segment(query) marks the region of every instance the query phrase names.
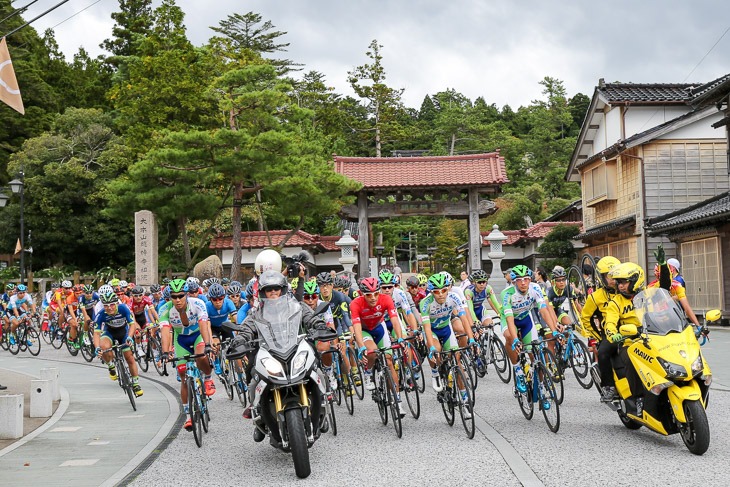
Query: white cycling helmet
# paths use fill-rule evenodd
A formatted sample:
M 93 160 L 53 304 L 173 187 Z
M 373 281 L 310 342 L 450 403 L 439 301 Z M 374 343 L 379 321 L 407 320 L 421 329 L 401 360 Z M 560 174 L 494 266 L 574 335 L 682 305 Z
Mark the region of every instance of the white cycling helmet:
M 187 284 L 193 282 L 199 285 L 200 284 L 200 280 L 198 278 L 191 276 L 186 279 Z
M 100 287 L 98 291 L 98 294 L 101 295 L 109 293 L 113 293 L 114 291 L 111 285 L 105 284 Z
M 128 286 L 128 282 L 125 280 L 120 280 L 119 285 L 119 286 L 123 288 L 127 288 Z
M 281 272 L 282 268 L 282 260 L 280 255 L 277 251 L 270 249 L 265 249 L 258 254 L 255 261 L 255 272 L 259 275 L 264 272 L 270 270 Z
M 61 284 L 61 287 L 64 288 L 69 289 L 73 287 L 73 284 L 68 280 L 63 280 Z
M 454 284 L 454 280 L 452 276 L 449 272 L 445 271 L 441 271 L 440 274 L 444 275 L 448 279 L 448 283 L 452 285 Z

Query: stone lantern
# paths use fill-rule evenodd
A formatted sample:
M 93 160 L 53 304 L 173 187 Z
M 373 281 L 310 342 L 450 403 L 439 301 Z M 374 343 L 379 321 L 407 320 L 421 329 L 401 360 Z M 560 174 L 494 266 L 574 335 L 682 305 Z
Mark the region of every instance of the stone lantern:
M 492 231 L 484 239 L 490 243 L 490 249 L 487 255 L 492 262 L 492 269 L 489 281 L 490 285 L 498 296 L 507 286 L 507 282 L 503 275 L 501 268 L 501 262 L 504 258 L 505 254 L 502 247 L 507 238 L 499 229 L 498 225 L 495 224 Z
M 340 264 L 343 266 L 344 270 L 351 282 L 354 282 L 353 266 L 357 263 L 357 258 L 355 257 L 354 248 L 358 243 L 351 235 L 350 230 L 344 230 L 342 237 L 334 244 L 341 248 L 341 257 L 338 259 Z

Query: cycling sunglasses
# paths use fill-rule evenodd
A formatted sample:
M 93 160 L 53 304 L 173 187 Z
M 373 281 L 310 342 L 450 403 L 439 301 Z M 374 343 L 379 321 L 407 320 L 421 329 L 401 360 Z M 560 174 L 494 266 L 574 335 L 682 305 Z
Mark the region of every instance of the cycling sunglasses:
M 382 285 L 381 288 L 383 290 L 389 290 L 394 288 L 396 286 L 392 285 Z
M 367 298 L 375 298 L 379 297 L 380 293 L 379 291 L 375 291 L 377 292 L 363 293 L 363 295 Z
M 170 298 L 174 300 L 177 299 L 182 299 L 187 295 L 184 293 L 180 294 L 172 294 L 171 293 Z
M 318 294 L 305 294 L 303 297 L 304 300 L 311 300 L 316 299 L 318 298 Z
M 485 280 L 478 280 L 480 281 L 475 281 L 476 284 L 485 284 L 488 282 Z
M 210 298 L 211 301 L 216 302 L 221 301 L 225 299 L 225 297 L 219 297 L 217 298 Z
M 432 293 L 436 295 L 440 295 L 448 293 L 448 289 L 447 288 L 443 288 L 441 289 L 436 289 L 432 290 Z

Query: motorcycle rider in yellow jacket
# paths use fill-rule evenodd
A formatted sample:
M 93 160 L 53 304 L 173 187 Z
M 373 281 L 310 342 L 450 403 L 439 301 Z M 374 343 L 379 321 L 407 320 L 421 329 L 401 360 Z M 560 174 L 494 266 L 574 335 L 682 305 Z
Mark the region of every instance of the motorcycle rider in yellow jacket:
M 600 259 L 596 264 L 596 270 L 600 277 L 601 287 L 587 296 L 581 315 L 581 323 L 585 336 L 600 341 L 603 336 L 603 327 L 605 319 L 603 314 L 609 302 L 616 292 L 614 280 L 608 274 L 613 268 L 621 264 L 617 258 L 611 256 L 607 256 Z

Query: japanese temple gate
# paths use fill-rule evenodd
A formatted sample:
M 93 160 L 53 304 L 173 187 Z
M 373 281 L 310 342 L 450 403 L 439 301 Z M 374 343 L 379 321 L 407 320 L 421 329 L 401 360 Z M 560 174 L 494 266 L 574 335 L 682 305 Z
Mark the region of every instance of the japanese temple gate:
M 499 193 L 502 184 L 509 182 L 506 175 L 504 158 L 497 153 L 432 157 L 395 157 L 385 158 L 345 157 L 334 155 L 334 170 L 363 185 L 357 196 L 357 204 L 343 207 L 339 215 L 346 220 L 358 222 L 358 274 L 362 277 L 366 276 L 370 254 L 370 241 L 369 222 L 401 216 L 421 215 L 468 219 L 468 267 L 470 271 L 481 267 L 481 239 L 478 219 L 497 211 L 494 202 L 481 196 Z

